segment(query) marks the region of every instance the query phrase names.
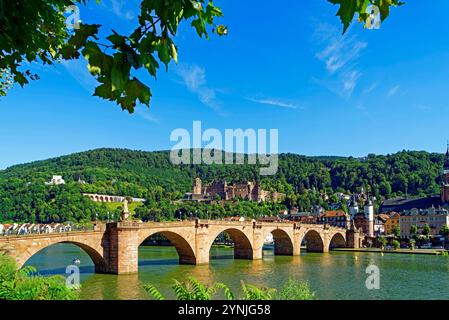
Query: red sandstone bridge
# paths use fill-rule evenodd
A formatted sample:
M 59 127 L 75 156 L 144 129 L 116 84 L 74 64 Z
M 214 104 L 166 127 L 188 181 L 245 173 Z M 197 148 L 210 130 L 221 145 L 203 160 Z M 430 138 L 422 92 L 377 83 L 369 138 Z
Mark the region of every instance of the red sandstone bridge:
M 95 265 L 95 272 L 118 274 L 134 273 L 138 271 L 138 247 L 149 237 L 156 234 L 160 234 L 166 237 L 177 250 L 180 264 L 209 264 L 209 253 L 214 240 L 223 232 L 227 232 L 234 242 L 234 258 L 239 259 L 261 259 L 264 241 L 270 233 L 274 236 L 276 255 L 300 255 L 301 243 L 305 240 L 307 251 L 316 252 L 328 252 L 331 248 L 342 247 L 356 247 L 360 241 L 354 233 L 348 232 L 344 229 L 320 225 L 289 223 L 244 222 L 235 222 L 203 220 L 177 222 L 155 223 L 121 222 L 97 225 L 94 230 L 90 231 L 59 233 L 35 234 L 20 236 L 10 236 L 0 237 L 0 251 L 15 258 L 19 266 L 23 266 L 30 257 L 47 247 L 57 243 L 72 243 L 83 249 L 90 257 Z

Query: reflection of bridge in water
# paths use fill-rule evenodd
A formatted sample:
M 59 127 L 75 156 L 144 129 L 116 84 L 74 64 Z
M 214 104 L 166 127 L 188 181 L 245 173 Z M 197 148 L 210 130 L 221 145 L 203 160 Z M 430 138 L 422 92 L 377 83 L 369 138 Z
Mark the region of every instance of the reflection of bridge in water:
M 138 247 L 148 238 L 153 235 L 159 234 L 167 238 L 177 250 L 180 264 L 209 264 L 209 252 L 214 241 L 221 233 L 226 232 L 232 239 L 234 243 L 234 258 L 239 259 L 261 259 L 264 241 L 271 232 L 275 241 L 274 251 L 276 255 L 299 255 L 304 241 L 308 252 L 329 252 L 330 248 L 341 247 L 357 247 L 361 241 L 358 234 L 339 228 L 320 225 L 291 223 L 241 222 L 233 222 L 206 220 L 156 223 L 121 222 L 97 225 L 93 231 L 41 234 L 36 234 L 25 236 L 0 237 L 0 251 L 15 258 L 20 267 L 32 256 L 41 250 L 56 243 L 71 243 L 77 245 L 87 252 L 95 265 L 95 272 L 119 274 L 134 273 L 138 271 Z

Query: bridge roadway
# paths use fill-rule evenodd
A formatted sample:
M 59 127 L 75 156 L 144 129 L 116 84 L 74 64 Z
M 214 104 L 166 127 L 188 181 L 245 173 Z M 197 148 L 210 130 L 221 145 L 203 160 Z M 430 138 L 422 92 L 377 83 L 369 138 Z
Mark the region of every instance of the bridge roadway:
M 103 273 L 124 274 L 138 272 L 138 247 L 149 237 L 156 234 L 160 234 L 166 237 L 177 250 L 180 264 L 209 264 L 209 253 L 214 240 L 223 232 L 227 232 L 234 242 L 234 258 L 239 259 L 261 259 L 264 241 L 271 232 L 275 242 L 275 255 L 300 255 L 301 243 L 305 240 L 307 251 L 318 252 L 328 252 L 331 248 L 342 247 L 356 247 L 360 241 L 345 229 L 322 225 L 291 223 L 272 223 L 251 221 L 245 222 L 239 222 L 215 220 L 195 220 L 187 221 L 154 223 L 142 223 L 129 221 L 96 225 L 93 231 L 87 231 L 60 233 L 32 234 L 23 236 L 8 236 L 0 237 L 0 251 L 15 258 L 20 268 L 32 256 L 43 249 L 57 243 L 72 243 L 83 249 L 91 258 L 95 266 L 96 272 Z

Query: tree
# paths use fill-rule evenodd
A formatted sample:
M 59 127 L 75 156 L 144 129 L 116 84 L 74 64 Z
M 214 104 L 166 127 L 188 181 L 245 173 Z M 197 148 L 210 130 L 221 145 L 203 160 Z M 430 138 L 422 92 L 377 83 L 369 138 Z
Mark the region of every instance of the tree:
M 392 245 L 394 249 L 394 250 L 398 250 L 400 247 L 400 242 L 398 240 L 394 240 L 392 241 Z
M 225 26 L 214 25 L 214 18 L 223 16 L 221 10 L 208 0 L 172 0 L 164 1 L 142 0 L 138 24 L 130 35 L 122 35 L 113 30 L 106 38 L 107 44 L 100 42 L 99 33 L 101 26 L 97 24 L 81 24 L 73 33 L 66 29 L 64 12 L 68 6 L 73 6 L 77 3 L 86 4 L 86 0 L 40 0 L 12 2 L 8 0 L 0 0 L 0 44 L 0 70 L 6 70 L 12 74 L 15 82 L 22 86 L 39 77 L 28 71 L 20 71 L 19 67 L 25 63 L 35 61 L 50 65 L 61 60 L 77 59 L 82 55 L 87 60 L 90 73 L 100 83 L 95 90 L 94 95 L 117 103 L 123 109 L 132 113 L 137 102 L 150 106 L 151 90 L 135 76 L 140 69 L 146 69 L 151 76 L 156 77 L 160 64 L 165 65 L 166 69 L 172 60 L 177 62 L 178 50 L 173 40 L 182 21 L 189 21 L 200 37 L 209 37 L 209 32 L 224 35 L 228 32 Z M 2 87 L 1 95 L 6 92 Z
M 384 236 L 380 236 L 378 240 L 381 247 L 381 250 L 384 250 L 387 244 L 387 240 Z
M 428 224 L 427 223 L 423 226 L 422 235 L 423 235 L 427 238 L 430 234 L 431 230 Z
M 36 80 L 40 77 L 29 70 L 21 70 L 27 64 L 33 62 L 51 65 L 62 60 L 78 59 L 82 55 L 88 62 L 89 71 L 99 83 L 95 90 L 94 95 L 117 103 L 122 109 L 132 113 L 137 102 L 149 106 L 152 94 L 150 88 L 137 78 L 136 74 L 143 68 L 154 78 L 162 63 L 167 71 L 171 61 L 178 62 L 178 48 L 173 41 L 182 22 L 189 22 L 200 37 L 209 38 L 210 32 L 222 36 L 228 33 L 227 26 L 215 24 L 215 18 L 223 17 L 222 11 L 209 0 L 141 0 L 138 24 L 130 34 L 122 35 L 113 30 L 105 39 L 100 39 L 99 35 L 101 26 L 97 24 L 79 24 L 79 28 L 74 31 L 67 30 L 65 13 L 67 8 L 79 4 L 88 5 L 88 0 L 44 0 L 20 1 L 0 0 L 0 96 L 5 95 L 12 82 L 23 86 L 31 80 Z M 398 6 L 404 4 L 398 0 L 328 0 L 332 4 L 340 6 L 337 14 L 340 18 L 345 33 L 357 13 L 360 22 L 367 22 L 370 15 L 367 8 L 371 5 L 376 5 L 379 9 L 382 22 L 389 16 L 391 6 Z
M 411 225 L 410 230 L 410 234 L 412 237 L 416 237 L 417 236 L 419 231 L 418 232 L 418 227 L 415 225 Z
M 401 230 L 399 225 L 395 225 L 393 229 L 393 233 L 395 237 L 395 238 L 399 238 L 401 235 Z
M 440 235 L 447 237 L 449 236 L 449 228 L 446 224 L 445 226 L 443 226 L 439 233 L 440 233 Z
M 411 251 L 414 251 L 415 249 L 416 244 L 416 240 L 412 239 L 409 240 L 410 246 Z

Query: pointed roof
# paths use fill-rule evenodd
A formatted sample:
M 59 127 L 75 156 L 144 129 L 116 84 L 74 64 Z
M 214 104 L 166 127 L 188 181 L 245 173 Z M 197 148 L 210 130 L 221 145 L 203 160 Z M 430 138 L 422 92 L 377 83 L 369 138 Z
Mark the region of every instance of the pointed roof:
M 444 166 L 444 170 L 449 170 L 449 142 L 448 144 L 447 151 L 445 157 Z

